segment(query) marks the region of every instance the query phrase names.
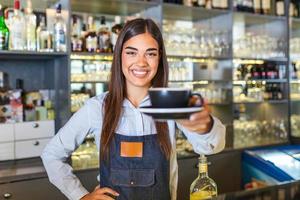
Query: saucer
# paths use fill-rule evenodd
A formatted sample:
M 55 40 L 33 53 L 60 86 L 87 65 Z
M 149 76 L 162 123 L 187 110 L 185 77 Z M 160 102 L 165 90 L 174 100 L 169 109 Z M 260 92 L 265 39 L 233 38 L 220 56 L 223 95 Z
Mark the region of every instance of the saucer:
M 175 108 L 157 108 L 150 106 L 146 106 L 148 107 L 142 107 L 138 108 L 139 111 L 152 117 L 155 119 L 159 120 L 178 119 L 188 119 L 192 113 L 198 112 L 204 109 L 202 108 L 204 107 L 193 107 Z

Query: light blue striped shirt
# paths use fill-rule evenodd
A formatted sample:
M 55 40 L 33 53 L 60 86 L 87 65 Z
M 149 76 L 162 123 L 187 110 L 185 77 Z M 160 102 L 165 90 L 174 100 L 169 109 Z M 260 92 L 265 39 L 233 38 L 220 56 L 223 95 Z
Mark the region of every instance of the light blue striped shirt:
M 102 113 L 102 107 L 104 99 L 107 93 L 104 93 L 88 100 L 82 108 L 72 116 L 69 120 L 59 131 L 46 146 L 41 156 L 49 178 L 50 182 L 54 184 L 65 196 L 72 200 L 77 200 L 87 194 L 88 192 L 73 173 L 72 167 L 65 162 L 72 153 L 84 140 L 88 133 L 94 134 L 96 144 L 99 151 L 100 136 L 102 127 L 103 116 Z M 129 136 L 141 136 L 151 134 L 156 134 L 156 130 L 154 121 L 151 117 L 140 112 L 137 108 L 133 106 L 129 100 L 125 99 L 123 103 L 124 112 L 122 114 L 117 128 L 116 133 Z M 199 154 L 211 154 L 219 152 L 225 147 L 225 127 L 217 118 L 213 117 L 214 123 L 212 129 L 209 133 L 201 135 L 187 130 L 179 124 L 177 124 L 178 128 L 182 130 L 188 140 L 192 145 L 195 152 Z M 177 183 L 178 175 L 178 170 L 176 152 L 175 129 L 175 121 L 169 119 L 168 123 L 170 136 L 172 147 L 172 152 L 170 160 L 170 188 L 172 200 L 176 200 Z M 150 100 L 148 96 L 141 102 L 140 106 L 150 106 Z

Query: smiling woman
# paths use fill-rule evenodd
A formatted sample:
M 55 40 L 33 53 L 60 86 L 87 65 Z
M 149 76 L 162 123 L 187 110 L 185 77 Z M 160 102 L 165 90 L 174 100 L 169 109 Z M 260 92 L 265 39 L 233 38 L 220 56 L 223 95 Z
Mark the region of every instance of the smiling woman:
M 168 79 L 168 65 L 162 35 L 157 25 L 150 19 L 135 19 L 126 23 L 119 35 L 115 48 L 111 70 L 111 75 L 109 83 L 109 91 L 88 100 L 84 106 L 77 112 L 49 143 L 42 154 L 42 158 L 50 180 L 54 184 L 70 199 L 95 200 L 111 200 L 117 196 L 117 200 L 176 200 L 178 171 L 176 153 L 175 126 L 182 130 L 198 154 L 210 154 L 220 152 L 225 146 L 225 128 L 217 118 L 211 116 L 206 106 L 191 115 L 190 120 L 160 122 L 154 121 L 153 118 L 140 112 L 138 108 L 151 105 L 148 93 L 149 88 L 167 87 Z M 72 169 L 65 161 L 68 156 L 82 143 L 89 132 L 93 132 L 97 146 L 100 151 L 100 186 L 96 187 L 94 191 L 88 192 L 81 184 L 78 178 L 72 173 Z
M 135 91 L 140 90 L 147 90 L 151 86 L 151 82 L 155 75 L 156 75 L 159 61 L 159 52 L 158 48 L 159 48 L 158 44 L 154 38 L 150 34 L 146 32 L 130 39 L 126 42 L 124 44 L 122 52 L 122 71 L 126 79 L 126 84 L 127 90 Z

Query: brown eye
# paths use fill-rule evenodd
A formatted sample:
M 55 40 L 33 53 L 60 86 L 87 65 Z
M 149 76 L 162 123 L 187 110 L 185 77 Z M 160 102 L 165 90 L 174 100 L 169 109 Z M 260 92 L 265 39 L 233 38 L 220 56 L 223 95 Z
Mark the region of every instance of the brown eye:
M 128 51 L 124 53 L 126 53 L 126 55 L 133 56 L 137 54 L 136 52 L 132 51 Z
M 157 53 L 152 53 L 154 52 L 150 53 L 145 54 L 149 57 L 156 57 L 157 55 Z

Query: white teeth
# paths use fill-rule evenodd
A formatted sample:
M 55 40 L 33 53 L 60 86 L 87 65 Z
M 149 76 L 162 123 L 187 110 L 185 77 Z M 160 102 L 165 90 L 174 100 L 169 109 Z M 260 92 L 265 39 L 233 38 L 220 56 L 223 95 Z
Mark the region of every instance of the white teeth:
M 134 70 L 132 71 L 136 74 L 143 75 L 147 73 L 147 71 L 144 71 Z
M 146 76 L 148 72 L 149 71 L 143 70 L 132 70 L 133 75 L 139 78 L 142 78 Z

